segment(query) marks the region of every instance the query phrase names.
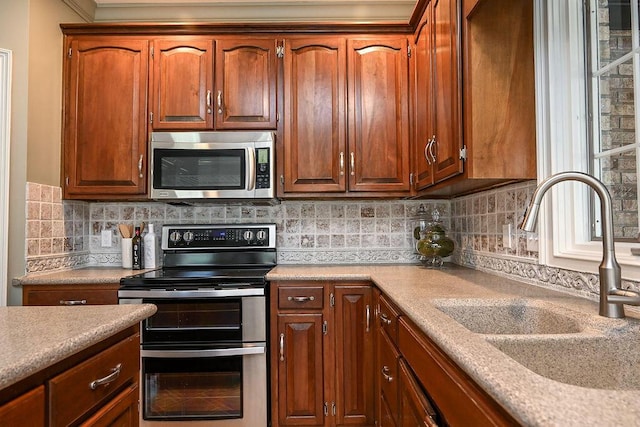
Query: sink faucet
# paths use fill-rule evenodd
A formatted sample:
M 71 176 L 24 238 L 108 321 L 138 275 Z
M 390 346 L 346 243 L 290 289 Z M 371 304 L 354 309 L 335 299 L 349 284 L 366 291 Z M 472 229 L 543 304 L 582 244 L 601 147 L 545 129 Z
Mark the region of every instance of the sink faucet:
M 562 172 L 551 176 L 539 184 L 534 193 L 520 228 L 525 231 L 534 231 L 541 201 L 544 195 L 551 187 L 560 182 L 572 180 L 581 182 L 590 186 L 600 198 L 601 212 L 603 231 L 603 257 L 599 269 L 600 294 L 599 315 L 616 319 L 625 317 L 623 304 L 640 305 L 640 293 L 632 290 L 621 289 L 621 269 L 615 257 L 612 204 L 609 192 L 604 184 L 596 178 L 581 172 Z

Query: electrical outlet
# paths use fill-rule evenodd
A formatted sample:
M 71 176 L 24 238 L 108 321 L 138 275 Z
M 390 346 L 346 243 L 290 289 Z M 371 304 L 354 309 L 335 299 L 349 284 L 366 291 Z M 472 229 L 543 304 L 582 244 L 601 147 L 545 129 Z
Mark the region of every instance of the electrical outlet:
M 527 232 L 526 239 L 526 245 L 527 251 L 532 252 L 538 252 L 539 250 L 539 243 L 538 234 L 534 232 Z
M 101 247 L 111 247 L 112 245 L 112 234 L 111 230 L 102 230 L 101 233 Z
M 514 249 L 513 227 L 512 224 L 504 224 L 502 225 L 503 237 L 503 247 L 506 248 L 510 249 Z

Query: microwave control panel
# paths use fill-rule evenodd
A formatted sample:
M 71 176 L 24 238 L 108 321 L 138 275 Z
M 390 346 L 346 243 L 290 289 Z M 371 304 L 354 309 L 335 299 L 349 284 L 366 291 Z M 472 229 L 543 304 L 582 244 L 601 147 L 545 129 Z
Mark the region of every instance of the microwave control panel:
M 270 168 L 269 159 L 270 157 L 269 148 L 256 148 L 256 189 L 267 189 L 271 187 L 270 178 Z

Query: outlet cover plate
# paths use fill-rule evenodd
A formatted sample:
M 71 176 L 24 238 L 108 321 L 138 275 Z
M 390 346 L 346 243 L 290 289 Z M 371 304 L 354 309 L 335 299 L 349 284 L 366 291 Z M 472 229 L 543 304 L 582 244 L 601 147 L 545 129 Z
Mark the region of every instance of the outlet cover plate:
M 111 247 L 112 245 L 112 232 L 109 230 L 102 230 L 101 233 L 101 247 Z

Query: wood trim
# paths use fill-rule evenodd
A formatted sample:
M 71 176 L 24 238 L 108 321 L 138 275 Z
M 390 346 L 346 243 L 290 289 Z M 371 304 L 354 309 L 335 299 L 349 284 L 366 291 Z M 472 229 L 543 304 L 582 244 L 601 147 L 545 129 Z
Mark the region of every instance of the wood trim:
M 392 22 L 386 23 L 373 23 L 369 24 L 337 22 L 315 23 L 308 23 L 292 22 L 288 23 L 196 23 L 189 24 L 179 23 L 64 23 L 59 25 L 64 34 L 135 35 L 194 35 L 248 34 L 293 34 L 297 33 L 310 34 L 334 34 L 338 33 L 351 34 L 411 34 L 415 30 L 411 24 L 401 24 Z

